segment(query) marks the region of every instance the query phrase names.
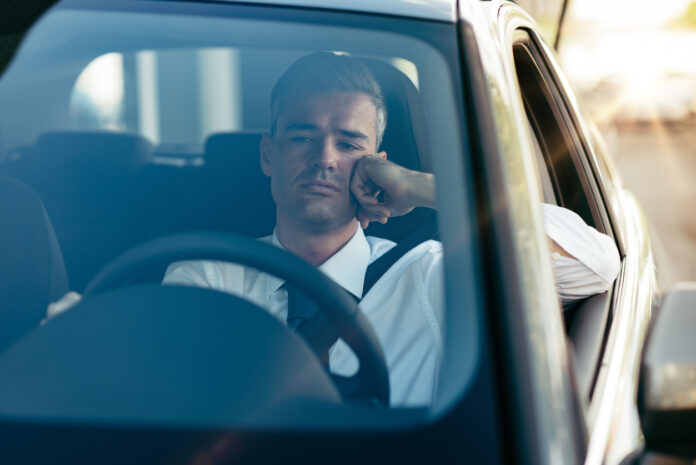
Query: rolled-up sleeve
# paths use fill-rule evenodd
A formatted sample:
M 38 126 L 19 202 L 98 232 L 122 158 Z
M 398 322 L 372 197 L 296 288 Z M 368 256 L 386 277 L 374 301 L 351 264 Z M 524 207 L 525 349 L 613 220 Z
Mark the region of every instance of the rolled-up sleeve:
M 620 266 L 620 258 L 616 245 L 611 237 L 601 233 L 586 224 L 581 217 L 574 212 L 564 208 L 548 204 L 542 204 L 546 233 L 551 238 L 573 258 L 563 256 L 556 252 L 552 252 L 552 262 L 557 289 L 564 306 L 589 296 L 606 291 L 610 288 L 617 276 Z

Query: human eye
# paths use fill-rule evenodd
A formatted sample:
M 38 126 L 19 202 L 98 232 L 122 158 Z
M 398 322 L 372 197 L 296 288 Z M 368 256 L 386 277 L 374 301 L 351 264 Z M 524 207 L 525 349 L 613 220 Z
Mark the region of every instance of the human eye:
M 303 135 L 294 135 L 289 138 L 289 141 L 293 144 L 300 145 L 309 144 L 313 142 L 313 138 L 309 136 Z
M 338 145 L 341 149 L 349 151 L 358 151 L 363 149 L 358 145 L 350 142 L 345 141 L 343 142 L 339 142 Z

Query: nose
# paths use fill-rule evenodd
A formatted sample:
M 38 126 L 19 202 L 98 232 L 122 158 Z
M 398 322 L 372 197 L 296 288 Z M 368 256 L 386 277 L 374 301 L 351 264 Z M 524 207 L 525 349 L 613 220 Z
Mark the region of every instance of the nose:
M 330 171 L 333 171 L 337 168 L 340 156 L 339 152 L 334 145 L 330 138 L 324 138 L 321 143 L 317 145 L 316 149 L 313 154 L 313 157 L 311 161 L 313 168 Z

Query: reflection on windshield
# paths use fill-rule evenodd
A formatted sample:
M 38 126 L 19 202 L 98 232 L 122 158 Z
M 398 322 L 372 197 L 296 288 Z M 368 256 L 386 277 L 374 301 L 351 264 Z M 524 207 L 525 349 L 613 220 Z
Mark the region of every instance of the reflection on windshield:
M 63 260 L 71 294 L 50 298 L 36 306 L 42 311 L 32 324 L 8 337 L 6 348 L 45 318 L 48 304 L 52 309 L 40 332 L 58 331 L 58 321 L 80 321 L 80 309 L 94 305 L 91 296 L 81 297 L 101 270 L 127 250 L 167 235 L 209 231 L 255 237 L 289 251 L 320 269 L 361 305 L 374 344 L 385 357 L 381 362 L 370 361 L 354 342 L 335 334 L 314 353 L 329 375 L 352 376 L 364 367 L 384 365 L 389 379 L 346 388 L 335 381 L 341 399 L 401 407 L 428 407 L 436 394 L 446 326 L 442 246 L 438 243 L 433 181 L 428 153 L 458 157 L 455 99 L 444 59 L 428 44 L 397 33 L 333 27 L 217 18 L 173 16 L 169 19 L 136 13 L 59 11 L 45 18 L 28 41 L 29 58 L 18 57 L 0 85 L 1 159 L 0 171 L 35 191 L 47 211 L 47 225 L 55 230 L 55 248 Z M 244 297 L 299 333 L 324 310 L 297 301 L 293 280 L 280 279 L 261 267 L 251 269 L 214 256 L 191 258 L 183 250 L 164 263 L 154 262 L 133 271 L 132 281 L 201 287 Z M 84 26 L 78 39 L 47 49 L 40 47 L 54 31 L 76 22 Z M 382 272 L 372 274 L 370 265 L 406 241 L 413 241 Z M 394 185 L 412 187 L 411 195 L 400 197 Z M 148 343 L 158 344 L 168 364 L 166 343 L 158 339 Z M 66 55 L 60 74 L 47 64 L 61 60 Z M 317 43 L 337 53 L 313 50 Z M 378 279 L 388 268 L 391 278 Z M 152 292 L 170 293 L 166 286 Z

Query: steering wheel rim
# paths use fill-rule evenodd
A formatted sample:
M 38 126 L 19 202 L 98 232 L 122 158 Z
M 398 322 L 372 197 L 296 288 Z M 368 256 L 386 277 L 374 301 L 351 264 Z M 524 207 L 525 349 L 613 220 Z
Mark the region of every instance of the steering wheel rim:
M 389 379 L 385 358 L 378 340 L 365 316 L 359 310 L 358 304 L 335 282 L 306 261 L 284 250 L 267 243 L 238 234 L 213 232 L 193 232 L 160 237 L 137 246 L 125 252 L 111 262 L 90 281 L 83 294 L 84 298 L 127 285 L 135 275 L 146 269 L 163 267 L 173 262 L 185 260 L 208 260 L 227 261 L 254 268 L 281 278 L 301 291 L 315 302 L 341 337 L 355 353 L 360 363 L 358 372 L 348 379 L 363 386 L 371 399 L 375 398 L 384 405 L 389 405 Z

